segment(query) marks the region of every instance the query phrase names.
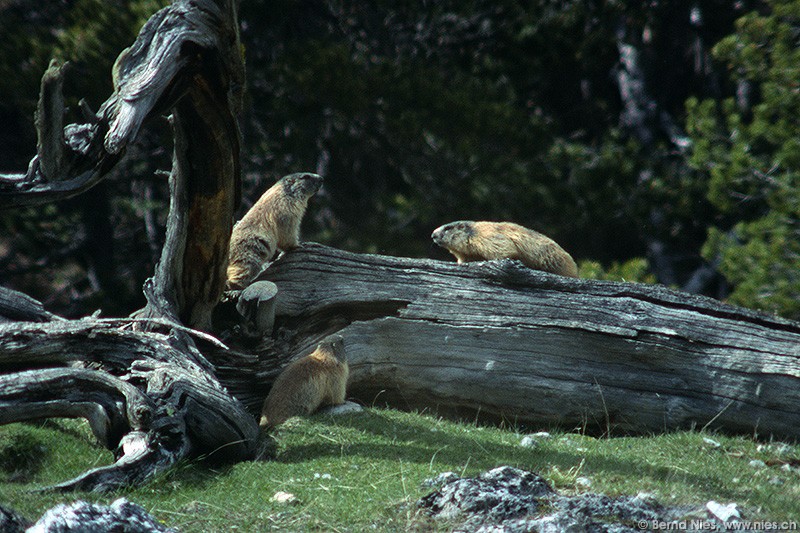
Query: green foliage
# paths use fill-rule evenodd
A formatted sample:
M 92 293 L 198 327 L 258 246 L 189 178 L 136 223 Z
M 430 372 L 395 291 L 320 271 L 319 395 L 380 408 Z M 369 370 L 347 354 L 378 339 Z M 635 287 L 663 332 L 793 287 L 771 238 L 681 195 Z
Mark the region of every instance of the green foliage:
M 18 482 L 27 479 L 37 471 L 40 465 L 45 448 L 41 446 L 35 437 L 20 427 L 12 427 L 7 430 L 0 432 L 0 470 L 8 480 Z
M 23 487 L 31 488 L 45 483 L 54 484 L 75 476 L 92 467 L 114 461 L 112 454 L 98 445 L 91 433 L 87 423 L 81 420 L 49 420 L 36 424 L 12 424 L 0 426 L 0 502 L 7 504 L 22 496 L 19 490 Z M 30 500 L 40 497 L 51 504 L 64 500 L 56 495 L 46 496 L 30 494 Z
M 161 234 L 156 222 L 163 221 L 165 180 L 151 181 L 155 168 L 168 168 L 168 153 L 162 148 L 154 148 L 155 129 L 151 126 L 141 134 L 136 144 L 128 149 L 128 156 L 114 169 L 109 180 L 75 199 L 39 208 L 10 210 L 0 213 L 0 276 L 4 285 L 14 287 L 42 300 L 50 310 L 68 316 L 84 316 L 101 306 L 106 314 L 128 314 L 142 303 L 142 284 L 146 276 L 152 274 L 153 251 Z M 143 23 L 169 0 L 138 0 L 130 2 L 91 0 L 60 2 L 34 0 L 29 2 L 13 1 L 0 5 L 0 31 L 5 41 L 0 50 L 0 166 L 0 172 L 24 172 L 37 146 L 32 117 L 37 104 L 40 79 L 51 58 L 70 63 L 65 79 L 66 122 L 83 121 L 76 111 L 78 99 L 84 98 L 95 111 L 112 92 L 111 68 L 119 52 L 132 43 Z
M 245 166 L 255 174 L 276 177 L 289 171 L 316 169 L 323 162 L 328 192 L 313 202 L 306 234 L 349 249 L 417 256 L 429 254 L 431 229 L 455 219 L 511 220 L 549 234 L 575 254 L 607 260 L 642 252 L 630 205 L 643 161 L 635 146 L 616 130 L 617 95 L 608 75 L 617 60 L 613 23 L 624 9 L 614 2 L 601 7 L 573 1 L 557 8 L 544 1 L 524 6 L 509 2 L 438 2 L 421 9 L 406 5 L 333 2 L 325 5 L 286 1 L 277 5 L 254 2 L 242 4 L 252 111 L 245 135 L 251 157 Z M 262 185 L 245 184 L 253 198 L 271 182 L 262 178 Z
M 761 296 L 790 300 L 792 281 L 778 290 L 777 274 L 792 271 L 797 252 L 790 246 L 781 253 L 785 268 L 760 267 L 746 296 L 735 256 L 747 250 L 742 236 L 768 231 L 767 225 L 744 229 L 776 208 L 773 224 L 791 223 L 780 235 L 788 241 L 797 227 L 791 174 L 800 164 L 800 142 L 796 140 L 797 80 L 796 9 L 795 2 L 669 3 L 594 2 L 588 0 L 516 2 L 323 2 L 254 0 L 241 3 L 242 39 L 247 65 L 246 107 L 242 117 L 243 213 L 277 177 L 298 170 L 324 172 L 326 188 L 310 203 L 302 238 L 353 250 L 412 256 L 437 255 L 429 237 L 433 228 L 456 219 L 511 220 L 550 235 L 577 259 L 608 265 L 646 256 L 659 281 L 681 285 L 705 262 L 699 254 L 712 226 L 730 237 L 705 246 L 703 254 L 737 285 L 731 301 L 793 313 Z M 38 296 L 56 294 L 47 302 L 51 310 L 75 316 L 102 307 L 106 313 L 127 314 L 141 303 L 141 285 L 158 257 L 166 202 L 164 181 L 151 179 L 155 170 L 169 168 L 169 140 L 145 129 L 104 190 L 59 205 L 46 246 L 37 245 L 41 232 L 34 215 L 1 213 L 0 266 L 10 285 Z M 74 62 L 65 87 L 72 110 L 80 96 L 96 107 L 111 91 L 111 66 L 120 50 L 130 44 L 143 21 L 167 0 L 45 2 L 15 0 L 0 7 L 4 45 L 0 55 L 0 170 L 23 170 L 32 156 L 35 140 L 31 123 L 40 76 L 52 56 Z M 652 106 L 651 141 L 640 141 L 625 125 L 626 97 L 617 83 L 623 42 L 639 52 L 647 106 Z M 684 112 L 692 142 L 690 157 L 661 122 L 664 116 L 679 131 Z M 749 80 L 757 102 L 744 110 L 730 97 L 738 80 Z M 737 30 L 715 48 L 719 64 L 707 64 L 707 47 Z M 47 286 L 48 278 L 63 280 L 59 287 Z M 692 14 L 695 7 L 702 15 L 702 24 Z
M 634 258 L 624 262 L 613 262 L 608 268 L 604 268 L 599 262 L 593 261 L 583 261 L 579 262 L 579 277 L 589 279 L 594 279 L 652 284 L 656 282 L 655 277 L 650 271 L 647 259 L 643 258 Z
M 19 118 L 13 122 L 21 126 L 32 119 L 38 96 L 40 80 L 52 57 L 62 62 L 70 61 L 74 67 L 66 78 L 65 93 L 73 98 L 84 97 L 95 109 L 111 92 L 111 67 L 120 51 L 132 43 L 141 26 L 158 8 L 168 4 L 168 0 L 139 0 L 128 2 L 96 0 L 77 0 L 65 6 L 45 0 L 37 0 L 30 2 L 10 2 L 0 8 L 0 28 L 5 44 L 0 50 L 0 109 Z M 11 163 L 15 163 L 35 150 L 35 144 L 31 144 Z M 33 132 L 29 121 L 22 140 L 30 142 Z M 0 155 L 15 155 L 4 149 Z M 4 168 L 10 162 L 2 161 Z M 13 170 L 11 166 L 2 170 Z
M 537 437 L 538 446 L 532 448 L 519 445 L 524 434 L 513 428 L 495 428 L 448 421 L 425 415 L 370 409 L 363 413 L 333 417 L 323 415 L 289 421 L 277 431 L 278 453 L 276 461 L 243 463 L 220 467 L 198 461 L 181 464 L 142 487 L 126 489 L 109 495 L 32 493 L 26 490 L 66 479 L 84 469 L 111 461 L 111 455 L 91 445 L 87 425 L 68 421 L 40 427 L 24 425 L 0 426 L 0 436 L 9 431 L 26 436 L 25 448 L 38 447 L 42 462 L 32 479 L 0 478 L 0 501 L 32 519 L 56 503 L 78 498 L 107 504 L 122 496 L 145 507 L 163 522 L 187 532 L 280 530 L 375 531 L 448 530 L 447 524 L 435 524 L 418 512 L 414 502 L 432 490 L 421 483 L 447 470 L 468 477 L 501 465 L 510 465 L 540 473 L 559 491 L 572 493 L 584 490 L 576 484 L 577 477 L 589 477 L 592 491 L 613 495 L 651 493 L 664 505 L 703 505 L 709 500 L 737 503 L 747 519 L 786 520 L 800 515 L 800 473 L 778 467 L 799 455 L 797 445 L 761 444 L 747 438 L 686 432 L 647 437 L 595 438 L 577 433 L 553 432 L 550 438 Z M 278 490 L 296 495 L 296 504 L 285 504 L 271 500 Z M 759 469 L 748 465 L 755 458 L 776 466 Z M 704 441 L 704 436 L 719 442 L 719 448 Z
M 800 0 L 775 0 L 770 2 L 771 11 L 767 14 L 751 13 L 736 21 L 737 32 L 721 41 L 714 49 L 715 56 L 726 65 L 741 92 L 751 87 L 757 97 L 751 102 L 729 98 L 721 102 L 689 100 L 687 128 L 695 145 L 689 162 L 706 176 L 708 200 L 722 213 L 716 227 L 711 228 L 702 252 L 709 261 L 719 261 L 719 269 L 735 287 L 729 299 L 734 303 L 763 309 L 794 318 L 800 318 L 800 161 L 800 50 L 798 36 L 800 32 Z

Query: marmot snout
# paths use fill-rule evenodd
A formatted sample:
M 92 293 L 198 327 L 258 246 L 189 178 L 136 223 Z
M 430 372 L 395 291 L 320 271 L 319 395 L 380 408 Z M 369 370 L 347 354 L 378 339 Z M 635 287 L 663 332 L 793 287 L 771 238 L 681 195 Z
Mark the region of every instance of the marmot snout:
M 506 222 L 468 221 L 456 221 L 441 226 L 434 231 L 431 236 L 434 242 L 454 255 L 459 263 L 465 262 L 508 258 L 517 259 L 530 268 L 577 278 L 577 266 L 573 258 L 554 241 L 547 236 L 514 223 Z

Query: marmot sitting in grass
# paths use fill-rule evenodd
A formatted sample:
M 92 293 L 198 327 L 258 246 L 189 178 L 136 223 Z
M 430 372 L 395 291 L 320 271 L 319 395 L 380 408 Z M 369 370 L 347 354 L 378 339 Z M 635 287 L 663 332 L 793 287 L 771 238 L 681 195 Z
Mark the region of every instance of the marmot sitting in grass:
M 323 180 L 320 176 L 310 173 L 296 173 L 284 177 L 266 191 L 238 223 L 234 226 L 231 237 L 229 252 L 229 263 L 227 271 L 227 284 L 229 289 L 241 289 L 248 285 L 275 256 L 279 250 L 288 250 L 298 245 L 300 225 L 309 200 L 321 187 Z
M 506 258 L 517 259 L 530 268 L 558 274 L 563 276 L 578 277 L 576 264 L 572 257 L 551 239 L 540 233 L 510 222 L 465 221 L 456 221 L 441 226 L 432 233 L 432 239 L 438 245 L 446 249 L 456 257 L 458 263 Z
M 276 379 L 262 407 L 262 414 L 259 425 L 264 430 L 281 424 L 293 416 L 310 414 L 323 405 L 336 405 L 344 403 L 349 370 L 344 349 L 344 339 L 339 334 L 322 341 L 314 352 L 290 363 Z

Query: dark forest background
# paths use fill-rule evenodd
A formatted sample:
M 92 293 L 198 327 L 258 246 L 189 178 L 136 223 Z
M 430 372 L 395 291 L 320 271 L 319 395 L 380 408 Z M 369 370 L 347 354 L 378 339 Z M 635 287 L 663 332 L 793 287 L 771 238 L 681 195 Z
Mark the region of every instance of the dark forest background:
M 660 283 L 800 320 L 800 0 L 742 1 L 386 1 L 244 0 L 240 9 L 248 88 L 242 120 L 244 181 L 242 213 L 280 176 L 295 171 L 317 171 L 327 179 L 323 191 L 311 201 L 302 237 L 349 250 L 419 257 L 448 258 L 431 244 L 430 233 L 436 226 L 458 219 L 511 220 L 550 235 L 578 260 L 583 276 Z M 160 254 L 168 201 L 166 177 L 172 155 L 167 119 L 145 130 L 109 180 L 74 200 L 46 206 L 0 213 L 0 283 L 42 299 L 51 311 L 75 317 L 101 309 L 105 315 L 125 315 L 144 304 L 141 287 Z M 71 61 L 64 90 L 73 111 L 82 97 L 95 109 L 112 91 L 111 68 L 119 52 L 132 42 L 144 21 L 167 2 L 156 0 L 13 0 L 0 3 L 0 172 L 23 172 L 36 149 L 33 119 L 40 79 L 51 57 Z

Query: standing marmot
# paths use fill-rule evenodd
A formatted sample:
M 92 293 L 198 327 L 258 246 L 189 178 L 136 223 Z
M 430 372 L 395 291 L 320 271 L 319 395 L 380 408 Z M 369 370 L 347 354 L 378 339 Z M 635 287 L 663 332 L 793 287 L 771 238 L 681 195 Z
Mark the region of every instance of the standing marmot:
M 309 200 L 321 187 L 323 180 L 320 176 L 310 173 L 296 173 L 284 177 L 265 192 L 238 223 L 234 226 L 231 237 L 229 252 L 229 265 L 227 271 L 227 284 L 230 289 L 241 289 L 252 281 L 279 250 L 287 250 L 298 246 L 300 225 Z
M 510 222 L 464 221 L 456 221 L 441 226 L 432 232 L 432 239 L 438 245 L 446 249 L 457 258 L 458 263 L 506 258 L 517 259 L 530 268 L 558 274 L 563 276 L 578 277 L 576 264 L 572 257 L 551 239 L 540 233 Z
M 344 340 L 342 336 L 336 335 L 321 342 L 313 353 L 291 362 L 276 379 L 262 407 L 262 414 L 259 425 L 264 429 L 276 426 L 294 416 L 310 414 L 323 405 L 336 405 L 344 403 L 346 395 L 346 386 L 349 374 L 344 347 Z

